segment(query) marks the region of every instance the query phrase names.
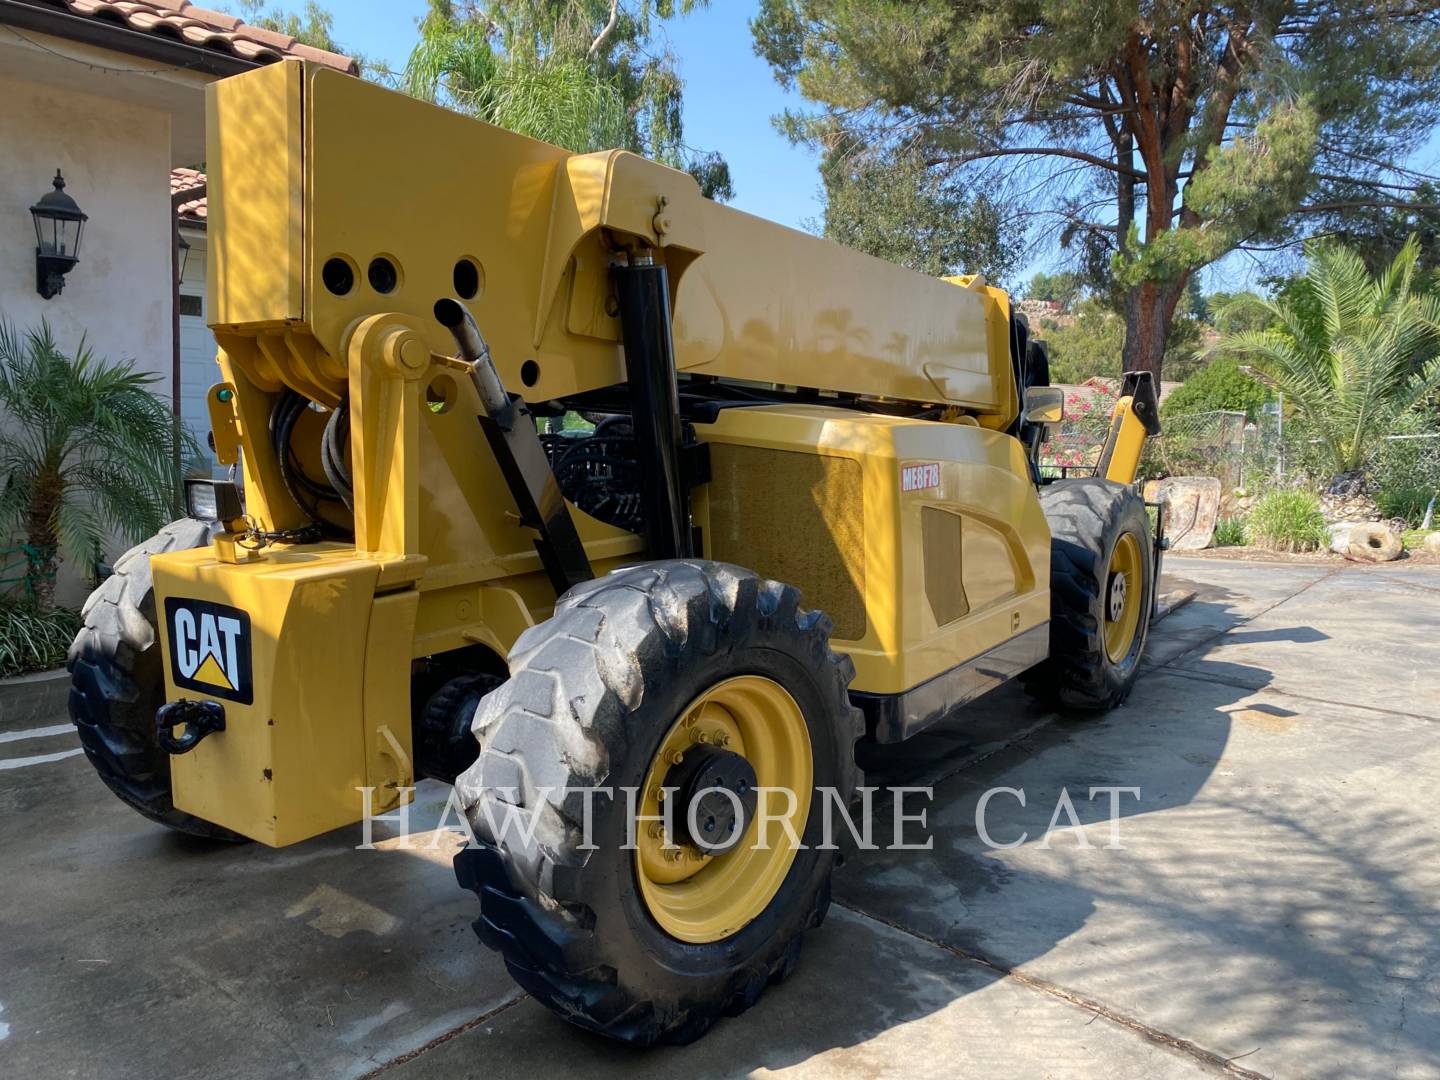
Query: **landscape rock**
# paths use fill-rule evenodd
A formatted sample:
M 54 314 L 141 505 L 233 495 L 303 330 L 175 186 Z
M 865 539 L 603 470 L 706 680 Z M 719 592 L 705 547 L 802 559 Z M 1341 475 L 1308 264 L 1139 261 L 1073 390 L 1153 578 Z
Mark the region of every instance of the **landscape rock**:
M 1363 468 L 1335 475 L 1326 490 L 1326 495 L 1339 496 L 1350 496 L 1363 495 L 1369 485 Z
M 1339 494 L 1331 492 L 1321 495 L 1321 509 L 1327 521 L 1349 522 L 1379 521 L 1384 517 L 1378 505 L 1372 497 L 1362 492 Z
M 1440 531 L 1435 531 L 1428 534 L 1424 539 L 1422 549 L 1424 552 L 1431 555 L 1440 556 Z
M 1375 562 L 1387 562 L 1398 558 L 1403 552 L 1402 540 L 1397 532 L 1384 524 L 1364 522 L 1351 525 L 1346 538 L 1348 542 L 1340 553 L 1353 560 Z M 1335 533 L 1332 529 L 1332 547 Z
M 1209 546 L 1213 538 L 1221 502 L 1221 480 L 1215 477 L 1170 477 L 1162 480 L 1146 482 L 1145 500 L 1165 503 L 1165 535 L 1171 551 L 1187 551 L 1200 550 Z
M 1258 500 L 1258 495 L 1251 490 L 1236 488 L 1222 494 L 1220 515 L 1222 519 L 1246 516 Z

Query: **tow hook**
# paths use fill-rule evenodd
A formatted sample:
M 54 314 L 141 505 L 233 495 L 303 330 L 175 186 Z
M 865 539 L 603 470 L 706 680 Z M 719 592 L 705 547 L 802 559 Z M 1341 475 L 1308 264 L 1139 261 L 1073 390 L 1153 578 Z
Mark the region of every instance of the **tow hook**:
M 190 752 L 208 735 L 225 730 L 224 706 L 217 702 L 208 700 L 193 700 L 183 699 L 162 705 L 156 714 L 156 730 L 160 746 L 173 756 Z M 177 738 L 173 733 L 174 729 L 183 724 L 186 731 Z

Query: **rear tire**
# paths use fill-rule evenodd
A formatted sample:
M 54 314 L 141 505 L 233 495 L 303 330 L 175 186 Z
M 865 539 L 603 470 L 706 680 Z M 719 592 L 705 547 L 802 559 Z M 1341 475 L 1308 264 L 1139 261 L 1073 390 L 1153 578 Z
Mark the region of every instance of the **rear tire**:
M 161 661 L 153 583 L 149 560 L 152 555 L 200 547 L 209 542 L 209 525 L 204 522 L 184 518 L 166 526 L 159 533 L 126 552 L 115 564 L 114 573 L 87 599 L 82 612 L 84 624 L 68 651 L 67 667 L 72 676 L 68 707 L 87 757 L 109 789 L 146 818 L 179 832 L 210 839 L 241 841 L 246 838 L 174 808 L 168 754 L 159 746 L 154 716 L 165 700 L 165 682 Z
M 1120 705 L 1133 689 L 1146 642 L 1155 586 L 1149 521 L 1142 498 L 1133 488 L 1103 479 L 1086 477 L 1055 482 L 1043 488 L 1039 499 L 1052 532 L 1050 658 L 1024 678 L 1027 689 L 1034 695 L 1066 707 L 1081 710 L 1104 710 Z M 1112 616 L 1116 569 L 1128 559 L 1134 562 L 1133 578 L 1119 586 L 1136 622 L 1128 638 Z
M 579 1026 L 631 1044 L 689 1043 L 721 1017 L 742 1012 L 795 966 L 803 931 L 819 925 L 828 909 L 835 850 L 816 850 L 824 826 L 816 797 L 796 831 L 807 848 L 795 852 L 772 897 L 748 922 L 714 940 L 681 940 L 661 927 L 662 914 L 648 905 L 638 851 L 624 848 L 628 815 L 624 787 L 650 790 L 646 774 L 691 704 L 715 687 L 748 675 L 779 684 L 799 708 L 798 739 L 808 739 L 815 788 L 831 785 L 847 803 L 858 781 L 853 744 L 863 733 L 863 719 L 847 698 L 854 665 L 829 649 L 830 620 L 820 612 L 801 610 L 797 590 L 731 565 L 696 560 L 655 563 L 621 571 L 573 589 L 561 599 L 551 620 L 522 634 L 510 656 L 511 679 L 483 700 L 474 720 L 481 758 L 456 782 L 478 844 L 455 857 L 457 877 L 480 898 L 479 938 L 502 954 L 515 981 L 548 1007 Z M 591 798 L 592 851 L 583 847 L 584 797 L 574 788 L 609 787 L 615 796 Z M 697 872 L 715 869 L 738 848 Z

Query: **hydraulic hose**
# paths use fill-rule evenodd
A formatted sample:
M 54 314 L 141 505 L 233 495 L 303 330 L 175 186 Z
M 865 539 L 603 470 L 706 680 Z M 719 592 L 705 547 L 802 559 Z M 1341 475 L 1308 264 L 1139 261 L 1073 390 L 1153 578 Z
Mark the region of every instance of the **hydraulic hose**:
M 309 520 L 316 539 L 326 537 L 340 539 L 350 538 L 351 532 L 325 519 L 320 513 L 320 503 L 337 502 L 348 504 L 333 483 L 321 483 L 306 474 L 292 445 L 293 431 L 310 403 L 304 396 L 287 389 L 276 401 L 270 416 L 269 429 L 271 443 L 283 484 L 291 497 Z M 338 445 L 338 408 L 327 424 L 327 433 L 332 424 L 337 428 L 335 441 Z M 322 441 L 322 464 L 328 454 Z

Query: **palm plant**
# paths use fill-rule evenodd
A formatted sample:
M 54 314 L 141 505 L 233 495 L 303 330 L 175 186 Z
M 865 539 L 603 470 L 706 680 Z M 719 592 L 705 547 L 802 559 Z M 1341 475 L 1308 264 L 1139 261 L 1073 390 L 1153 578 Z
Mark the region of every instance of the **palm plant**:
M 1360 476 L 1370 455 L 1397 422 L 1440 386 L 1440 294 L 1420 292 L 1417 268 L 1419 245 L 1413 236 L 1384 271 L 1372 276 L 1357 253 L 1342 246 L 1320 243 L 1307 248 L 1307 270 L 1297 289 L 1271 299 L 1247 298 L 1270 318 L 1268 329 L 1240 331 L 1222 336 L 1210 349 L 1248 359 L 1251 373 L 1286 397 L 1311 425 L 1335 474 L 1332 489 Z
M 192 454 L 196 449 L 192 439 L 181 431 L 167 404 L 147 389 L 159 377 L 138 371 L 132 361 L 109 364 L 98 359 L 82 338 L 72 357 L 61 351 L 47 322 L 22 333 L 8 322 L 0 323 L 0 516 L 0 528 L 23 534 L 27 591 L 42 610 L 53 605 L 55 575 L 62 554 L 89 567 L 98 562 L 106 540 L 115 534 L 132 541 L 152 534 L 175 515 L 180 480 L 176 439 Z

